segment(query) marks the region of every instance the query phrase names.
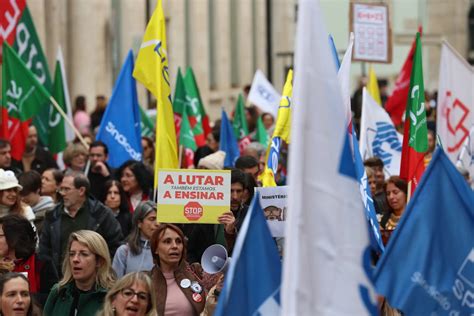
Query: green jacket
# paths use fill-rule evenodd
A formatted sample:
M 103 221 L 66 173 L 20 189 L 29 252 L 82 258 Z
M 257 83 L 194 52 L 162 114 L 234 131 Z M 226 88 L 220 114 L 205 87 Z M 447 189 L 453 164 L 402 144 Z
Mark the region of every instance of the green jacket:
M 43 316 L 50 316 L 63 315 L 65 316 L 70 315 L 71 307 L 73 303 L 74 299 L 73 291 L 77 291 L 73 281 L 72 281 L 58 291 L 58 284 L 54 285 L 49 295 L 44 307 Z M 85 294 L 80 294 L 79 301 L 77 307 L 77 312 L 76 316 L 91 316 L 96 314 L 103 306 L 104 300 L 108 290 L 99 287 L 94 291 L 89 292 Z

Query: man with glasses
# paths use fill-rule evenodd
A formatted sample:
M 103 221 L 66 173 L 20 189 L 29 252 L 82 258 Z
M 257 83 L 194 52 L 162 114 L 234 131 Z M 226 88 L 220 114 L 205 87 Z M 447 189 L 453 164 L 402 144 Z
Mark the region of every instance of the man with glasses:
M 51 212 L 47 213 L 43 226 L 43 230 L 40 237 L 39 254 L 40 258 L 52 260 L 58 270 L 61 271 L 61 264 L 64 257 L 69 235 L 73 232 L 80 230 L 91 230 L 96 232 L 103 236 L 107 243 L 112 258 L 122 239 L 123 239 L 120 225 L 110 209 L 97 200 L 89 197 L 90 183 L 86 176 L 81 173 L 71 171 L 65 175 L 59 189 L 63 201 L 56 206 Z

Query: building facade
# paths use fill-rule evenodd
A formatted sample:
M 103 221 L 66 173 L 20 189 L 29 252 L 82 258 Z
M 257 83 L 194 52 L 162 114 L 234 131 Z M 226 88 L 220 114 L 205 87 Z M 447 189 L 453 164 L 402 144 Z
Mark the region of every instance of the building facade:
M 221 105 L 229 110 L 234 106 L 238 93 L 242 92 L 244 86 L 251 83 L 255 70 L 260 69 L 268 75 L 277 90 L 282 90 L 287 69 L 292 65 L 295 33 L 297 6 L 297 0 L 162 0 L 166 21 L 170 74 L 173 90 L 178 67 L 193 67 L 206 108 L 212 119 L 219 118 Z M 156 6 L 156 0 L 27 0 L 51 70 L 54 65 L 57 49 L 61 45 L 65 58 L 71 98 L 81 95 L 86 95 L 89 110 L 93 111 L 96 94 L 110 97 L 115 79 L 130 48 L 137 54 L 148 19 Z M 375 64 L 374 68 L 379 78 L 385 78 L 394 81 L 406 57 L 418 25 L 423 25 L 425 86 L 431 91 L 437 88 L 441 41 L 446 38 L 466 59 L 469 54 L 469 12 L 473 5 L 471 0 L 385 0 L 389 7 L 393 39 L 393 59 L 391 64 Z M 341 58 L 347 44 L 349 25 L 349 0 L 321 0 L 328 30 L 334 36 Z M 365 73 L 368 65 L 360 63 L 352 63 L 353 89 L 358 78 Z M 151 104 L 149 95 L 142 86 L 138 83 L 140 103 L 144 108 Z

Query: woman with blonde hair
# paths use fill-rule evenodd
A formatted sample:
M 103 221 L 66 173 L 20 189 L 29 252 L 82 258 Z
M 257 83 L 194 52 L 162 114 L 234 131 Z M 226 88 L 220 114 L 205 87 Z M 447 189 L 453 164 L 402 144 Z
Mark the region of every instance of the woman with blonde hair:
M 103 308 L 96 316 L 119 316 L 126 315 L 130 312 L 137 316 L 157 316 L 156 307 L 156 296 L 151 278 L 144 272 L 133 272 L 126 275 L 115 283 L 115 285 L 108 291 Z
M 88 158 L 88 151 L 85 146 L 81 143 L 70 143 L 64 151 L 63 156 L 63 161 L 67 168 L 76 171 L 84 171 Z
M 101 235 L 93 231 L 85 230 L 80 230 L 70 234 L 67 249 L 68 251 L 63 261 L 63 278 L 51 291 L 44 308 L 44 315 L 64 315 L 87 316 L 94 315 L 101 308 L 108 290 L 112 287 L 115 280 L 115 275 L 111 267 L 111 261 L 107 244 Z

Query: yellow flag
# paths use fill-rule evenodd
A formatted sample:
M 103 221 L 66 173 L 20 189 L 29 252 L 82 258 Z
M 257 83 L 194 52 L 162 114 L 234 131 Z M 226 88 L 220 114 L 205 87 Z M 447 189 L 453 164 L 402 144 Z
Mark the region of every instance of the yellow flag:
M 156 134 L 155 161 L 155 166 L 154 170 L 155 176 L 155 188 L 156 188 L 158 169 L 165 168 L 178 168 L 177 142 L 171 98 L 171 92 L 168 68 L 168 62 L 165 23 L 165 19 L 162 7 L 162 1 L 158 0 L 156 8 L 147 26 L 145 33 L 137 58 L 133 73 L 133 77 L 143 84 L 157 99 Z
M 263 187 L 273 187 L 277 185 L 274 178 L 274 173 L 277 169 L 281 146 L 281 140 L 285 141 L 286 143 L 290 143 L 291 106 L 292 90 L 292 83 L 293 73 L 290 68 L 283 90 L 282 98 L 281 99 L 274 131 L 272 136 L 272 140 L 267 148 L 265 161 L 267 162 L 260 178 Z
M 382 105 L 379 89 L 377 78 L 374 70 L 373 69 L 372 65 L 370 65 L 369 68 L 369 77 L 367 85 L 367 90 L 371 96 L 377 103 L 377 104 Z
M 292 85 L 293 71 L 290 69 L 288 72 L 285 84 L 283 90 L 283 92 L 278 111 L 277 118 L 274 131 L 272 137 L 279 137 L 287 143 L 290 143 L 290 135 L 291 113 L 291 109 L 290 109 L 292 93 Z

